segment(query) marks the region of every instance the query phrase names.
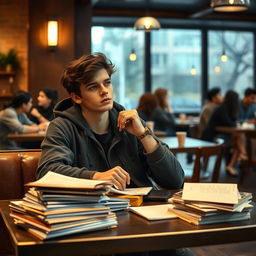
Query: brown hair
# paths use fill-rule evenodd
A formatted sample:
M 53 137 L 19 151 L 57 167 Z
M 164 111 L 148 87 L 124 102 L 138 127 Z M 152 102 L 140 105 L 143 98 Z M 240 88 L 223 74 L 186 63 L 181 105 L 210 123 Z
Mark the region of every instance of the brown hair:
M 140 98 L 137 110 L 139 112 L 144 112 L 148 117 L 152 117 L 151 116 L 153 112 L 157 106 L 157 100 L 154 94 L 150 93 L 144 93 Z
M 103 53 L 97 53 L 85 55 L 76 60 L 70 62 L 66 69 L 64 71 L 61 81 L 64 88 L 70 93 L 74 93 L 80 96 L 80 84 L 87 84 L 91 82 L 95 75 L 95 73 L 102 69 L 106 70 L 110 77 L 115 71 L 114 66 L 111 61 L 107 59 Z
M 155 93 L 154 93 L 156 97 L 158 105 L 160 108 L 165 109 L 166 107 L 165 97 L 168 95 L 168 90 L 163 88 L 159 88 L 157 89 L 156 89 Z
M 239 94 L 232 90 L 230 90 L 226 92 L 223 103 L 222 104 L 226 110 L 228 114 L 231 118 L 231 119 L 236 120 L 238 116 L 239 110 Z

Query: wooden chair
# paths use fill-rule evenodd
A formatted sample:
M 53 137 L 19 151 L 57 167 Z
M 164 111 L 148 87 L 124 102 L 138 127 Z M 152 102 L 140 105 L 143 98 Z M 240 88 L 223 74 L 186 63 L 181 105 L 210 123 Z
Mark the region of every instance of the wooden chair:
M 240 182 L 241 185 L 244 181 L 245 177 L 255 173 L 255 172 L 252 171 L 253 168 L 256 168 L 256 130 L 249 130 L 245 132 L 246 153 L 247 151 L 248 159 L 246 160 L 242 160 L 241 163 Z
M 199 182 L 207 178 L 204 178 L 202 174 L 206 172 L 209 160 L 212 156 L 216 157 L 212 173 L 211 174 L 210 182 L 218 182 L 218 181 L 220 170 L 224 146 L 223 148 L 223 143 L 222 141 L 211 147 L 199 147 L 189 152 L 195 154 L 195 157 L 194 164 L 192 172 L 192 176 L 188 177 L 185 177 L 185 181 L 194 182 Z

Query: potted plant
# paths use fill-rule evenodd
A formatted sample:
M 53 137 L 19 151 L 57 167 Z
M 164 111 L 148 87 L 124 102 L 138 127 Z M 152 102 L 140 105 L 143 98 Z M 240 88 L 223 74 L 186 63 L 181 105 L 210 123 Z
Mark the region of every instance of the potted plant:
M 5 53 L 2 61 L 6 71 L 9 72 L 13 71 L 17 71 L 20 67 L 20 62 L 17 55 L 17 51 L 14 49 L 10 49 L 7 53 L 6 55 Z

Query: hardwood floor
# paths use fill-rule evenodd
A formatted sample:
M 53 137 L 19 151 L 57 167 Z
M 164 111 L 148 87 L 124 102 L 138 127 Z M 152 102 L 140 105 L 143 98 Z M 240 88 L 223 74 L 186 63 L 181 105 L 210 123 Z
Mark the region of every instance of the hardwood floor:
M 236 243 L 230 244 L 220 245 L 200 247 L 189 248 L 198 256 L 256 256 L 256 240 L 251 242 Z M 256 171 L 251 171 L 244 179 L 241 185 L 239 177 L 233 177 L 227 174 L 225 170 L 225 165 L 223 160 L 222 163 L 220 174 L 219 182 L 225 183 L 234 183 L 238 184 L 239 191 L 247 191 L 253 193 L 254 201 L 256 200 Z M 185 156 L 180 156 L 182 157 L 178 157 L 184 169 L 184 170 L 193 168 L 191 167 L 193 166 L 186 163 Z M 208 170 L 210 170 L 212 165 L 211 160 L 209 163 Z M 239 165 L 235 168 L 240 171 Z
M 252 241 L 254 242 L 249 242 L 230 244 L 223 245 L 209 246 L 201 247 L 189 248 L 198 256 L 255 256 L 256 254 L 256 241 Z

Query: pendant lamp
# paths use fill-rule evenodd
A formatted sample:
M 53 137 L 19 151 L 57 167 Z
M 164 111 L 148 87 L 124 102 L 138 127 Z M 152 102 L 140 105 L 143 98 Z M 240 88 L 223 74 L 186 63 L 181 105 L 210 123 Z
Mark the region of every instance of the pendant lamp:
M 150 32 L 152 30 L 157 30 L 161 28 L 161 26 L 158 20 L 153 17 L 147 16 L 146 17 L 142 17 L 137 20 L 134 25 L 134 29 L 138 30 L 142 30 L 148 32 Z
M 134 25 L 134 29 L 138 30 L 142 30 L 146 32 L 150 32 L 152 30 L 158 30 L 162 27 L 161 26 L 159 22 L 156 18 L 150 16 L 149 13 L 150 0 L 144 0 L 145 8 L 145 10 L 146 16 L 140 18 L 136 21 Z
M 226 12 L 233 12 L 246 11 L 248 8 L 250 4 L 250 0 L 211 0 L 211 7 L 215 10 L 213 11 Z

